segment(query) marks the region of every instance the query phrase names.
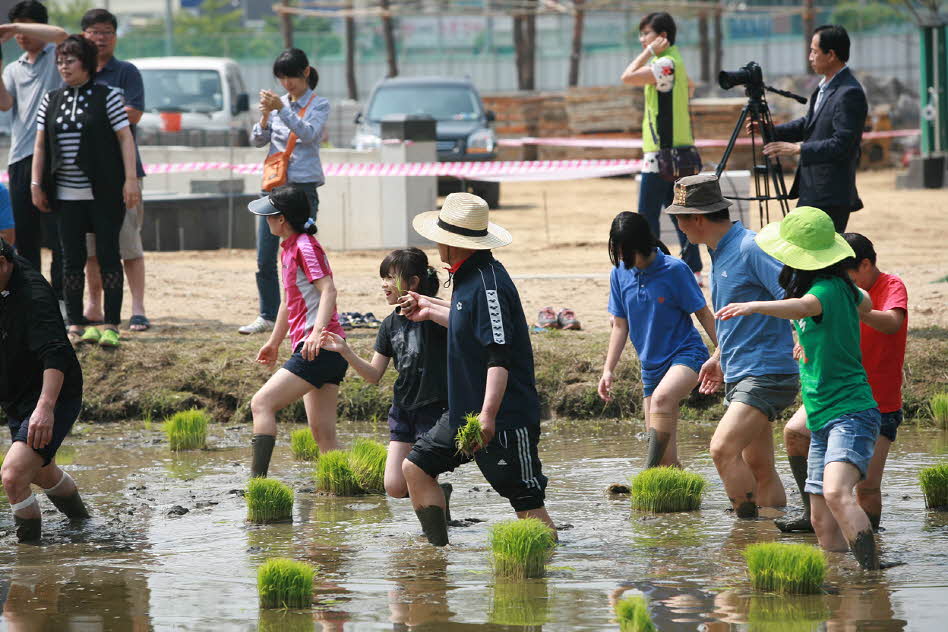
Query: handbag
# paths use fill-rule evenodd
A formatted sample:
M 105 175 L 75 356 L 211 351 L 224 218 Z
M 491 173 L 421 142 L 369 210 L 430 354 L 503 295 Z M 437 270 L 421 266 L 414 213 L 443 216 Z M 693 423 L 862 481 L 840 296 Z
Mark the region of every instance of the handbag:
M 672 93 L 659 93 L 658 97 L 659 107 L 658 117 L 659 123 L 659 134 L 656 134 L 650 117 L 649 124 L 653 139 L 658 141 L 660 148 L 657 157 L 659 175 L 668 182 L 674 182 L 680 178 L 701 173 L 702 164 L 700 156 L 695 145 L 676 147 L 672 147 L 673 129 L 673 106 Z
M 291 132 L 288 138 L 285 150 L 268 155 L 263 164 L 263 173 L 261 189 L 264 191 L 269 191 L 287 183 L 288 164 L 297 141 L 297 135 Z M 314 92 L 307 103 L 300 111 L 298 115 L 301 119 L 315 96 Z

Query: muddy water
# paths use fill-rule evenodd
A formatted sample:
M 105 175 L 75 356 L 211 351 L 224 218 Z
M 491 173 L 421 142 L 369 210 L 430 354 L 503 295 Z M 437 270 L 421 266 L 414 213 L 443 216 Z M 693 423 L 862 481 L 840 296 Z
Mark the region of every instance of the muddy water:
M 515 584 L 492 581 L 486 551 L 488 524 L 511 515 L 509 505 L 489 489 L 473 465 L 447 477 L 454 484 L 453 517 L 486 520 L 451 529 L 452 546 L 440 551 L 420 542 L 418 525 L 407 501 L 372 497 L 336 499 L 313 494 L 308 465 L 292 462 L 286 442 L 279 444 L 270 473 L 297 489 L 293 525 L 247 526 L 242 491 L 247 475 L 249 427 L 213 427 L 210 451 L 172 456 L 162 444 L 159 433 L 136 425 L 82 428 L 62 454 L 97 518 L 82 527 L 71 528 L 52 511 L 44 512 L 45 534 L 42 546 L 15 545 L 9 510 L 0 509 L 0 630 L 370 630 L 413 629 L 451 632 L 464 629 L 616 630 L 610 602 L 625 592 L 647 594 L 655 621 L 662 630 L 948 630 L 948 515 L 927 512 L 915 481 L 918 469 L 947 458 L 948 433 L 905 429 L 894 446 L 886 473 L 882 543 L 883 557 L 900 559 L 907 564 L 879 573 L 863 573 L 847 555 L 831 554 L 826 595 L 802 598 L 777 598 L 750 591 L 739 552 L 748 542 L 776 540 L 815 542 L 812 536 L 782 537 L 769 520 L 738 521 L 726 512 L 726 499 L 706 449 L 712 426 L 688 425 L 681 450 L 682 460 L 711 481 L 702 511 L 658 517 L 630 515 L 627 500 L 608 498 L 602 490 L 643 467 L 645 443 L 628 425 L 589 422 L 549 425 L 540 450 L 549 479 L 548 504 L 552 517 L 566 527 L 546 578 Z M 313 610 L 303 612 L 259 612 L 254 569 L 271 556 L 288 556 L 313 562 L 319 569 Z M 357 435 L 384 438 L 373 425 L 341 425 L 344 442 Z M 793 486 L 784 460 L 780 468 L 789 490 Z

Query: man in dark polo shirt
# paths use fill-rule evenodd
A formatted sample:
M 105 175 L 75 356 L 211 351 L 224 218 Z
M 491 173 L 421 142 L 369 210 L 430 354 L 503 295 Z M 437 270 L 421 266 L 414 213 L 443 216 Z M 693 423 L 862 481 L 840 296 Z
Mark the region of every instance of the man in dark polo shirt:
M 54 505 L 71 519 L 89 518 L 73 479 L 55 464 L 55 454 L 70 430 L 81 408 L 83 383 L 81 369 L 72 346 L 68 342 L 57 299 L 50 285 L 24 258 L 14 254 L 12 247 L 0 238 L 0 408 L 6 416 L 13 443 L 5 456 L 0 475 L 7 498 L 11 504 L 18 540 L 23 543 L 38 540 L 41 534 L 41 517 L 39 504 L 31 489 L 31 483 L 40 486 Z
M 508 231 L 488 221 L 488 204 L 481 198 L 464 192 L 448 195 L 440 212 L 434 211 L 417 215 L 412 224 L 419 234 L 438 243 L 439 253 L 453 280 L 453 292 L 449 302 L 411 292 L 399 301 L 403 314 L 415 321 L 432 320 L 448 328 L 448 411 L 427 434 L 417 440 L 403 465 L 410 496 L 426 537 L 432 545 L 445 546 L 448 542 L 444 496 L 436 477 L 473 459 L 496 492 L 508 499 L 519 518 L 537 518 L 556 529 L 544 506 L 547 478 L 543 475 L 537 449 L 540 433 L 539 399 L 536 391 L 532 349 L 527 324 L 517 290 L 502 264 L 493 258 L 490 249 L 512 243 Z M 470 456 L 458 453 L 454 440 L 466 414 L 478 413 L 482 428 L 482 445 Z

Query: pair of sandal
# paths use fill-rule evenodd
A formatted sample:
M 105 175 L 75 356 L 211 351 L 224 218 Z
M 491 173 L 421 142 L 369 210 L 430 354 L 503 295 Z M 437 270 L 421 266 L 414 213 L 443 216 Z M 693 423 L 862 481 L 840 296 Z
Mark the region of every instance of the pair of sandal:
M 354 328 L 378 328 L 382 323 L 370 312 L 363 314 L 356 312 L 344 312 L 339 314 L 339 322 L 343 329 L 348 330 Z
M 117 348 L 119 345 L 119 333 L 117 329 L 103 328 L 101 330 L 93 326 L 88 326 L 81 334 L 76 330 L 69 330 L 66 335 L 73 346 L 77 346 L 81 344 L 97 344 L 102 347 L 111 348 Z

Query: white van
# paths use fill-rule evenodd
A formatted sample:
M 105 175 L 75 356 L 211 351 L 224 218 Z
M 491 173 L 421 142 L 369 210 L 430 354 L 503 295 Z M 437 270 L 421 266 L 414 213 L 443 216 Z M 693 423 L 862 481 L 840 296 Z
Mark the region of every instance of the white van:
M 139 141 L 149 145 L 148 140 L 159 136 L 158 132 L 180 131 L 186 133 L 198 130 L 206 140 L 225 139 L 225 144 L 249 145 L 249 133 L 253 123 L 249 108 L 249 97 L 238 64 L 230 58 L 214 57 L 158 57 L 127 60 L 138 67 L 142 75 L 145 92 L 145 110 L 138 125 Z M 221 144 L 217 141 L 202 144 Z

